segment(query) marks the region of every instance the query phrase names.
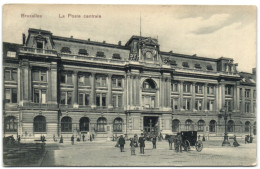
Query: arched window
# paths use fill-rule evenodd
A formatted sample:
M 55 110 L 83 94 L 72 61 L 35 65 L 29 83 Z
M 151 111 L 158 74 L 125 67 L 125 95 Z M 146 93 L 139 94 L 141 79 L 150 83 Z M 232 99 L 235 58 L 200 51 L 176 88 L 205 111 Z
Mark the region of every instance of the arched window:
M 230 132 L 234 132 L 235 130 L 234 121 L 233 120 L 229 120 L 227 126 L 227 131 Z
M 193 130 L 193 126 L 192 122 L 193 124 L 192 120 L 189 119 L 185 121 L 185 125 L 186 131 Z
M 245 122 L 245 127 L 244 131 L 246 132 L 250 132 L 250 122 L 248 121 Z
M 149 90 L 153 89 L 156 89 L 156 84 L 152 79 L 148 79 L 144 81 L 143 84 L 143 89 L 151 89 Z
M 180 122 L 178 119 L 176 119 L 172 121 L 172 132 L 179 132 Z
M 85 117 L 82 117 L 80 120 L 80 131 L 89 131 L 89 118 Z
M 107 122 L 106 118 L 102 117 L 100 117 L 97 121 L 97 131 L 100 132 L 105 132 L 105 127 L 107 123 Z
M 122 130 L 123 120 L 121 118 L 117 118 L 114 120 L 113 127 L 113 131 L 116 132 L 122 132 Z
M 216 121 L 215 120 L 211 120 L 209 124 L 209 132 L 216 132 Z
M 203 132 L 204 131 L 205 121 L 203 120 L 199 120 L 198 123 L 198 130 L 199 132 Z
M 13 116 L 9 116 L 5 118 L 5 131 L 8 132 L 17 132 L 17 121 L 15 117 Z
M 34 132 L 46 132 L 46 120 L 44 116 L 38 115 L 40 116 L 36 116 L 34 119 Z
M 72 132 L 72 118 L 67 116 L 65 118 L 64 116 L 61 120 L 61 132 Z

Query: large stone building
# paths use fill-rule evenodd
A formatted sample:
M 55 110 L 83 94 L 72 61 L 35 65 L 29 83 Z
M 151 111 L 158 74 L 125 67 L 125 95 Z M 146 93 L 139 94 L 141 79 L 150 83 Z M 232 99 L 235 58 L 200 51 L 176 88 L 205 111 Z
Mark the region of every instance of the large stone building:
M 243 73 L 237 71 L 237 65 L 233 59 L 223 57 L 216 59 L 161 51 L 157 40 L 149 37 L 132 36 L 124 46 L 120 41 L 116 44 L 109 44 L 105 42 L 99 42 L 56 36 L 49 31 L 36 29 L 29 29 L 27 38 L 23 35 L 23 44 L 3 43 L 3 66 L 4 78 L 3 82 L 4 90 L 3 115 L 4 123 L 4 135 L 20 135 L 23 140 L 33 140 L 44 134 L 50 140 L 54 134 L 56 138 L 62 135 L 64 138 L 90 131 L 99 139 L 121 134 L 131 136 L 145 132 L 160 132 L 164 135 L 184 130 L 196 130 L 202 135 L 217 137 L 223 136 L 224 130 L 223 106 L 228 114 L 227 129 L 229 134 L 243 135 L 248 134 L 256 134 L 256 73 Z

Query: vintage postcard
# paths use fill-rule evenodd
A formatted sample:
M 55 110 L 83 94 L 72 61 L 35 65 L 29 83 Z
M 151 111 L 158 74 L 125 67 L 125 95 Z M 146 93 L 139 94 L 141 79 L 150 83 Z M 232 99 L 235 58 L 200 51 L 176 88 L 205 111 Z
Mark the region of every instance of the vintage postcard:
M 3 24 L 2 81 L 3 107 L 2 111 L 3 127 L 3 166 L 105 166 L 123 166 L 253 166 L 257 165 L 256 152 L 257 143 L 256 118 L 256 6 L 202 6 L 146 5 L 67 5 L 5 4 L 3 8 Z

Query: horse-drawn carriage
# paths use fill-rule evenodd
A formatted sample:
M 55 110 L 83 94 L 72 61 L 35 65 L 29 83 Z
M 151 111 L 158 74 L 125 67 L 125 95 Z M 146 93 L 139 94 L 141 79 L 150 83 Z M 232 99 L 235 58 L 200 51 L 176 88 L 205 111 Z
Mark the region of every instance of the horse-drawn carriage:
M 184 149 L 184 151 L 189 151 L 191 146 L 194 146 L 198 152 L 202 151 L 203 147 L 203 144 L 201 140 L 197 140 L 197 131 L 180 131 L 182 132 L 177 133 L 181 135 L 182 142 L 182 146 Z M 166 138 L 166 140 L 167 138 L 170 146 L 170 150 L 171 148 L 171 144 L 177 140 L 178 139 L 177 135 L 167 135 Z
M 191 150 L 190 149 L 191 146 L 195 146 L 195 147 L 198 152 L 202 151 L 203 147 L 203 144 L 201 140 L 197 140 L 197 131 L 182 131 L 180 132 L 182 139 L 182 143 L 185 151 Z

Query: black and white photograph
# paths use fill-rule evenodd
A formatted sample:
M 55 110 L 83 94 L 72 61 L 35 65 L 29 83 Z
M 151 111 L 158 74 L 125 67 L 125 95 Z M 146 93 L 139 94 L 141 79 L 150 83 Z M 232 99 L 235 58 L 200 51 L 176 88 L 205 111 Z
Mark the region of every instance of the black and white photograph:
M 256 112 L 257 108 L 256 73 L 257 6 L 251 5 L 151 5 L 51 4 L 4 4 L 2 8 L 2 135 L 3 142 L 2 155 L 2 165 L 6 167 L 138 167 L 237 166 L 257 166 L 257 123 Z

